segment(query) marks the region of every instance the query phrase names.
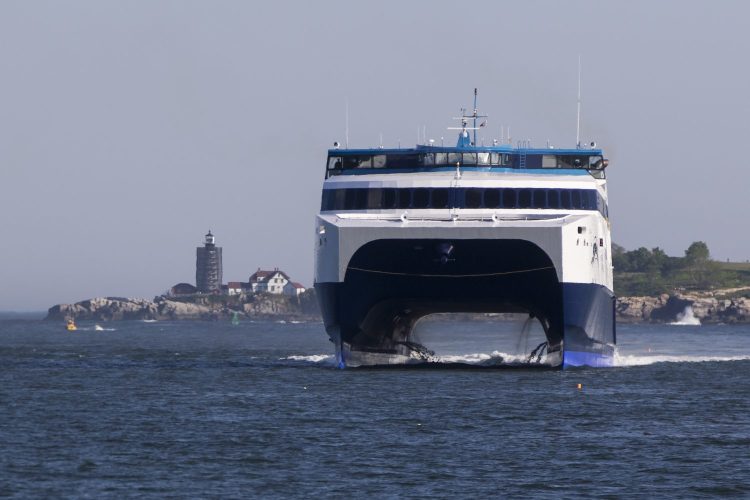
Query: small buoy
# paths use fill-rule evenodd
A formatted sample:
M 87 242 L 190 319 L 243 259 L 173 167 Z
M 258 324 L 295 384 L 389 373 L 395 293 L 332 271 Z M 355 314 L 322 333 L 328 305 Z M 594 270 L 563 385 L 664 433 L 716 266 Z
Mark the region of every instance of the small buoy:
M 577 389 L 581 390 L 582 388 L 582 384 L 580 383 L 577 384 Z

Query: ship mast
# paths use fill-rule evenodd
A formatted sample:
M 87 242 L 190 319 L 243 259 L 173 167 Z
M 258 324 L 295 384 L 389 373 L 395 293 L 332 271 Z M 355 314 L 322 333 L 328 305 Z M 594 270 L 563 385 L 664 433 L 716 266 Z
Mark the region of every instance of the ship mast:
M 460 147 L 477 146 L 477 130 L 485 125 L 486 122 L 481 123 L 478 128 L 477 123 L 477 118 L 487 118 L 489 115 L 482 115 L 478 114 L 477 99 L 478 89 L 474 88 L 474 105 L 472 114 L 467 114 L 465 108 L 461 108 L 461 117 L 454 117 L 453 119 L 461 121 L 461 127 L 449 127 L 448 130 L 461 130 L 457 146 Z M 473 142 L 468 145 L 468 130 L 473 130 Z M 467 127 L 469 118 L 473 120 L 473 127 Z

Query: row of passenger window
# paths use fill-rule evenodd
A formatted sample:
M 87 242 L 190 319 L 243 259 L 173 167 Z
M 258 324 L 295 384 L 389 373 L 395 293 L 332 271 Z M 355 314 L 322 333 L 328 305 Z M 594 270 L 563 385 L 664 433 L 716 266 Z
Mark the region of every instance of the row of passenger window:
M 603 199 L 596 190 L 584 189 L 485 188 L 353 188 L 349 189 L 323 189 L 321 211 L 338 210 L 422 209 L 433 208 L 470 208 L 541 209 L 564 209 L 597 210 L 607 217 L 607 208 Z

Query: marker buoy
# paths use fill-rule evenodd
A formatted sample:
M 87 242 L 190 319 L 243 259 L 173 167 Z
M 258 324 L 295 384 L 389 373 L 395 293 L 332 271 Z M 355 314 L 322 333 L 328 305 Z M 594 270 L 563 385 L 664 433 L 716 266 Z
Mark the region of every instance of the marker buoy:
M 582 384 L 580 383 L 577 384 L 577 389 L 581 390 L 582 388 Z

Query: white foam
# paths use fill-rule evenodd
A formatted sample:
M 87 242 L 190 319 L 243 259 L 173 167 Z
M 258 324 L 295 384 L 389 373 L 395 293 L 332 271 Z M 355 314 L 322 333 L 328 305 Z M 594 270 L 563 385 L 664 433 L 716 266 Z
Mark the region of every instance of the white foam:
M 306 356 L 300 355 L 294 355 L 285 357 L 279 359 L 284 360 L 303 361 L 315 363 L 319 363 L 324 361 L 333 360 L 334 356 L 329 354 L 318 354 L 316 355 L 310 355 Z
M 671 325 L 680 326 L 701 326 L 700 319 L 696 317 L 695 318 L 693 308 L 689 305 L 684 308 L 683 312 L 678 314 L 675 322 L 668 323 Z
M 473 353 L 461 355 L 449 355 L 437 356 L 436 362 L 443 363 L 461 363 L 482 365 L 505 364 L 528 364 L 528 355 L 514 355 L 498 351 L 494 351 L 490 354 L 484 353 Z M 542 359 L 544 360 L 544 355 Z
M 708 356 L 686 355 L 622 355 L 616 352 L 614 359 L 616 367 L 638 366 L 644 366 L 659 363 L 682 363 L 689 362 L 693 363 L 702 362 L 715 362 L 738 361 L 750 360 L 750 355 L 738 356 Z

